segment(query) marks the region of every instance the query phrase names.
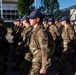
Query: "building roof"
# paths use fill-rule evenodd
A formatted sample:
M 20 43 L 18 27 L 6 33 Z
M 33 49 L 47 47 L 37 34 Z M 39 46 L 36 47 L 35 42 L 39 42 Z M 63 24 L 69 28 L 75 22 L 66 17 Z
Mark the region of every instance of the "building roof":
M 75 5 L 62 9 L 62 11 L 65 11 L 76 8 L 76 5 Z

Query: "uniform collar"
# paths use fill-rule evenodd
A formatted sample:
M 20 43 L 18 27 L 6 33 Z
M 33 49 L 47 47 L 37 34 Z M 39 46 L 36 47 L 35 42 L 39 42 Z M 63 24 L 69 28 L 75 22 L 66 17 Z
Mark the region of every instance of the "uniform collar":
M 33 31 L 34 31 L 39 27 L 41 26 L 39 25 L 34 25 L 36 26 L 32 26 L 34 27 Z

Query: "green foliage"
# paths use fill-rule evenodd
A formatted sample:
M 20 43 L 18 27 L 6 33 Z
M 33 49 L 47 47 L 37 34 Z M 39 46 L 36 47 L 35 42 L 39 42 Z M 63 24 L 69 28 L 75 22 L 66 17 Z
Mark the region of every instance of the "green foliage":
M 26 15 L 30 13 L 31 12 L 31 8 L 33 8 L 32 3 L 33 5 L 34 0 L 18 0 L 17 7 L 19 12 L 19 16 L 22 16 L 26 14 Z
M 59 17 L 61 13 L 61 11 L 59 9 L 59 4 L 58 0 L 41 0 L 41 4 L 42 4 L 40 8 L 40 9 L 46 13 L 46 14 L 50 15 L 54 15 L 54 17 Z
M 52 15 L 57 18 L 58 17 L 60 17 L 61 13 L 60 8 L 59 10 L 59 5 L 58 0 L 41 0 L 41 5 L 38 10 L 39 10 L 43 13 L 48 15 Z M 35 6 L 33 6 L 34 0 L 18 0 L 17 6 L 19 13 L 19 15 L 20 17 L 26 14 L 27 15 L 33 10 L 35 9 Z
M 55 18 L 61 18 L 62 11 L 60 10 L 59 10 L 55 12 L 54 15 Z

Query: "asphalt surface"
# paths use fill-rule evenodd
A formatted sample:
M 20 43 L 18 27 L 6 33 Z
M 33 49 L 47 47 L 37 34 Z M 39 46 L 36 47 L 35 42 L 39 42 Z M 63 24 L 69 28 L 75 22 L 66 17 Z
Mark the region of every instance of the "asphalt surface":
M 4 70 L 5 75 L 20 75 L 21 69 L 22 65 L 21 67 L 22 63 L 20 66 L 19 70 L 15 72 L 10 69 L 13 68 L 16 64 L 16 62 L 11 60 L 12 58 L 13 57 L 10 55 L 14 54 L 12 52 L 12 47 L 10 47 L 11 49 L 8 56 L 7 55 L 8 61 L 7 61 L 4 63 L 8 66 L 6 70 L 5 72 Z M 57 72 L 58 74 L 59 67 L 59 63 L 58 59 L 60 59 L 56 56 L 53 56 L 52 59 L 52 63 L 50 69 L 49 67 L 48 75 L 56 75 Z M 65 69 L 63 71 L 64 75 L 72 75 L 76 75 L 76 74 L 74 74 L 74 72 L 72 70 L 73 66 L 69 63 L 66 63 Z M 12 38 L 13 38 L 9 33 L 6 37 L 9 42 L 12 42 Z M 76 62 L 76 59 L 73 61 Z M 0 73 L 0 75 L 1 75 L 1 74 Z

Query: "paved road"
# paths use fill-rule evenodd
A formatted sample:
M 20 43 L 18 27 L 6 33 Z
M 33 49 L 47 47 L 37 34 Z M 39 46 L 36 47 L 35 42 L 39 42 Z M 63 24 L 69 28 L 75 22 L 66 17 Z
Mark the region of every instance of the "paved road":
M 4 63 L 8 65 L 8 67 L 7 70 L 5 71 L 5 75 L 20 75 L 20 69 L 21 69 L 21 65 L 19 71 L 16 72 L 12 72 L 10 69 L 11 67 L 15 66 L 16 62 L 14 62 L 9 59 L 13 58 L 10 56 L 12 54 L 12 51 L 10 51 L 9 55 L 8 55 L 8 61 Z M 59 69 L 59 62 L 58 62 L 58 57 L 57 56 L 55 56 L 52 58 L 52 64 L 48 72 L 49 74 L 48 75 L 55 75 L 58 72 L 58 69 Z M 72 65 L 70 63 L 67 63 L 66 65 L 64 71 L 63 71 L 64 75 L 74 75 L 74 73 L 72 72 Z M 9 42 L 12 42 L 12 39 L 13 37 L 9 33 L 8 36 L 6 37 Z M 12 49 L 11 49 L 12 50 Z M 75 75 L 76 75 L 76 74 Z

